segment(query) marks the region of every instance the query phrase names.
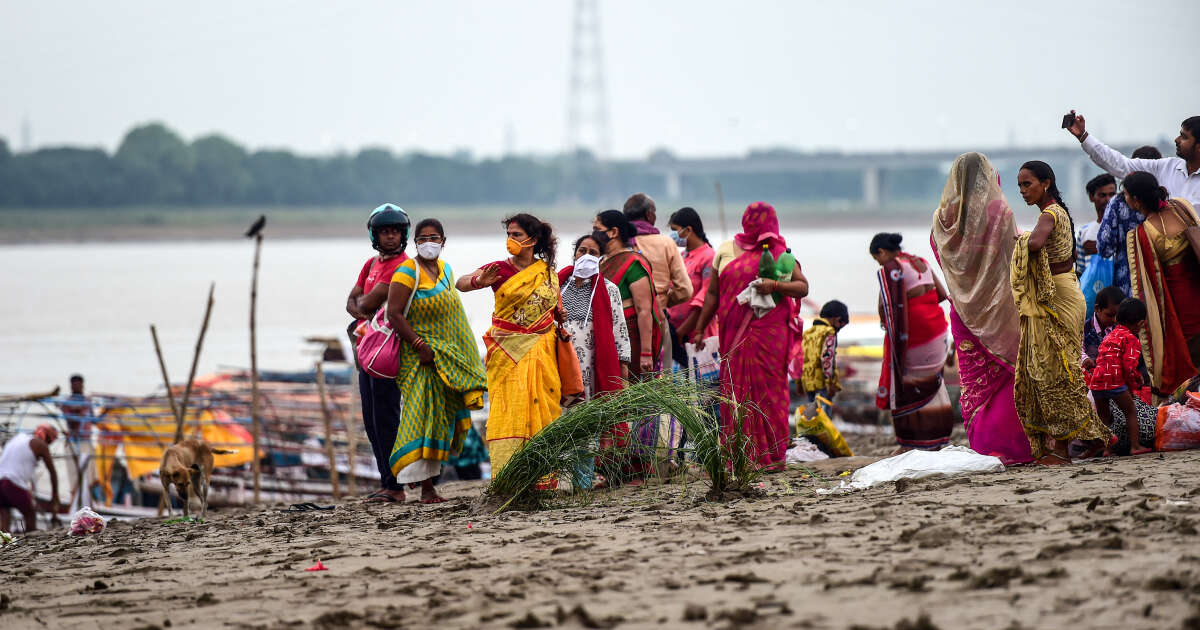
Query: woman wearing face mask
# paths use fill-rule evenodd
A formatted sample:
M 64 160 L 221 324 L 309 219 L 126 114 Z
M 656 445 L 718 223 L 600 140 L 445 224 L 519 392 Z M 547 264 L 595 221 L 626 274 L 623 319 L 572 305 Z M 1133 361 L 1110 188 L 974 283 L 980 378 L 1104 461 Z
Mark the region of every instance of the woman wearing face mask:
M 624 213 L 616 210 L 607 210 L 596 216 L 593 226 L 596 243 L 605 242 L 600 268 L 604 277 L 616 286 L 622 301 L 622 314 L 630 336 L 631 358 L 628 371 L 632 380 L 651 377 L 660 368 L 659 357 L 663 341 L 660 320 L 662 314 L 655 295 L 650 263 L 627 244 L 636 236 L 636 230 Z M 623 462 L 621 474 L 625 483 L 636 484 L 650 472 L 650 456 L 659 443 L 657 416 L 640 420 L 632 430 L 636 434 L 637 452 Z M 609 439 L 616 448 L 624 448 L 630 429 L 627 425 L 614 427 L 613 434 L 602 439 L 601 448 Z
M 560 318 L 558 277 L 554 268 L 556 240 L 550 225 L 529 214 L 521 213 L 501 221 L 507 232 L 506 248 L 511 256 L 507 259 L 487 264 L 470 275 L 458 278 L 457 287 L 461 292 L 490 288 L 494 291 L 495 303 L 492 325 L 484 336 L 487 353 L 487 380 L 489 389 L 490 411 L 487 423 L 487 439 L 493 475 L 497 474 L 522 445 L 560 415 L 561 392 L 556 350 L 556 319 Z
M 697 327 L 703 331 L 716 315 L 720 320 L 721 383 L 723 396 L 746 404 L 741 411 L 722 404 L 722 430 L 728 441 L 737 439 L 739 422 L 742 434 L 749 440 L 748 453 L 754 461 L 770 470 L 782 470 L 789 441 L 788 412 L 789 408 L 788 367 L 795 338 L 793 301 L 808 296 L 808 282 L 797 263 L 785 279 L 762 281 L 754 289 L 761 294 L 777 293 L 782 297 L 772 310 L 760 317 L 749 306 L 738 301 L 737 296 L 760 277 L 760 262 L 765 251 L 778 261 L 787 250 L 786 240 L 781 236 L 776 210 L 769 203 L 755 202 L 747 207 L 742 218 L 743 232 L 734 236 L 735 257 L 713 272 L 711 283 Z
M 445 242 L 444 229 L 437 219 L 424 219 L 415 229 L 418 258 L 401 264 L 393 275 L 389 288 L 387 314 L 390 325 L 402 341 L 396 384 L 403 398 L 399 425 L 389 459 L 390 467 L 401 489 L 397 499 L 403 501 L 403 483 L 421 483 L 423 503 L 439 503 L 445 500 L 434 491 L 433 478 L 440 473 L 442 463 L 461 452 L 471 430 L 470 410 L 482 408 L 482 397 L 487 388 L 486 375 L 464 310 L 454 285 L 452 268 L 439 258 Z
M 367 225 L 372 247 L 379 253 L 366 261 L 347 300 L 347 312 L 356 319 L 352 327 L 364 326 L 387 300 L 390 281 L 397 267 L 409 259 L 404 250 L 409 236 L 410 219 L 403 209 L 393 204 L 388 203 L 375 208 L 369 217 Z M 358 379 L 364 428 L 372 448 L 380 476 L 380 488 L 366 499 L 372 502 L 387 502 L 404 501 L 404 486 L 397 483 L 391 469 L 388 457 L 395 439 L 399 418 L 401 399 L 394 378 L 377 378 L 359 367 Z M 356 333 L 350 337 L 356 343 L 358 338 Z
M 580 363 L 585 390 L 582 399 L 586 400 L 605 393 L 622 390 L 623 379 L 628 377 L 628 365 L 631 359 L 631 349 L 627 324 L 624 317 L 618 288 L 600 274 L 600 256 L 604 249 L 605 238 L 598 234 L 582 236 L 575 242 L 575 264 L 559 271 L 562 302 L 566 313 L 563 327 L 568 332 Z M 594 462 L 588 458 L 577 471 L 572 485 L 577 488 L 591 488 L 594 480 Z
M 670 236 L 679 247 L 685 248 L 684 265 L 694 290 L 691 298 L 688 302 L 668 308 L 669 321 L 676 332 L 674 354 L 676 362 L 686 363 L 686 357 L 681 344 L 691 339 L 711 283 L 713 268 L 714 251 L 707 239 L 701 219 L 692 207 L 684 207 L 672 214 L 669 220 Z M 706 329 L 693 335 L 699 339 L 713 337 L 718 334 L 717 322 L 714 318 Z
M 579 359 L 583 376 L 585 400 L 602 393 L 620 390 L 631 359 L 631 350 L 628 327 L 624 317 L 618 287 L 599 273 L 604 237 L 597 234 L 580 237 L 575 244 L 575 264 L 559 271 L 562 301 L 566 314 L 563 325 L 569 334 Z

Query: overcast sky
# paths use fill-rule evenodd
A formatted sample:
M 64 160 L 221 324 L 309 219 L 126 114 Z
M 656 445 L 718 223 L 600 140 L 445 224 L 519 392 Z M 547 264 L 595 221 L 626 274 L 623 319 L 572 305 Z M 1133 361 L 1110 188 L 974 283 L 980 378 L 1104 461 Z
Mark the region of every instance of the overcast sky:
M 1200 4 L 1197 0 L 972 2 L 599 0 L 613 154 L 637 158 L 660 146 L 688 156 L 740 153 L 755 147 L 787 146 L 804 149 L 985 148 L 1015 144 L 1066 144 L 1070 139 L 1057 126 L 1066 108 L 1084 111 L 1098 136 L 1111 142 L 1144 142 L 1174 137 L 1184 116 L 1200 114 L 1200 86 L 1195 67 L 1200 44 Z M 310 154 L 368 146 L 448 152 L 465 147 L 479 157 L 503 154 L 507 135 L 518 152 L 554 152 L 565 147 L 572 2 L 567 0 L 398 2 L 156 1 L 79 2 L 0 0 L 0 136 L 21 149 L 23 119 L 28 119 L 35 148 L 65 144 L 114 147 L 132 125 L 157 119 L 190 138 L 216 130 L 254 148 L 286 147 Z

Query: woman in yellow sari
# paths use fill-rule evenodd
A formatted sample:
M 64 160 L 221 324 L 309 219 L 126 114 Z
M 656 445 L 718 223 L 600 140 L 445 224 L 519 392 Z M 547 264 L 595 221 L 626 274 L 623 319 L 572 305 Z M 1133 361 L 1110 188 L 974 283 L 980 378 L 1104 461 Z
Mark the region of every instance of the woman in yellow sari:
M 485 265 L 472 274 L 458 278 L 457 287 L 461 292 L 489 288 L 495 292 L 495 304 L 491 327 L 484 336 L 490 407 L 486 434 L 493 475 L 497 474 L 520 447 L 560 414 L 561 393 L 556 350 L 556 321 L 559 317 L 559 282 L 554 266 L 556 242 L 551 226 L 528 214 L 522 213 L 503 220 L 507 233 L 507 249 L 512 257 Z
M 1085 458 L 1101 454 L 1112 438 L 1111 431 L 1099 419 L 1089 401 L 1080 362 L 1086 305 L 1074 269 L 1074 231 L 1073 222 L 1058 191 L 1052 169 L 1044 162 L 1033 161 L 1023 164 L 1018 174 L 1018 184 L 1024 201 L 1041 209 L 1035 230 L 1019 236 L 1013 254 L 1010 280 L 1020 316 L 1021 332 L 1014 391 L 1017 411 L 1030 443 L 1036 463 L 1047 465 L 1071 463 L 1066 447 L 1071 439 L 1080 439 L 1087 443 Z

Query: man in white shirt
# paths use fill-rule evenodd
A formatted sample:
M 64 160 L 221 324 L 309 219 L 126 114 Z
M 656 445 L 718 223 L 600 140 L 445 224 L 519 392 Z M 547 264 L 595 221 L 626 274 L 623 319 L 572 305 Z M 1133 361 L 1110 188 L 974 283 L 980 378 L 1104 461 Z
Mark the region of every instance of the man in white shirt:
M 1116 194 L 1116 185 L 1115 178 L 1110 174 L 1105 173 L 1095 177 L 1086 184 L 1086 189 L 1089 199 L 1095 206 L 1097 220 L 1078 226 L 1076 233 L 1076 274 L 1081 276 L 1086 269 L 1091 256 L 1097 253 L 1097 237 L 1103 216 L 1109 200 Z
M 1086 131 L 1084 117 L 1072 111 L 1075 119 L 1068 129 L 1081 143 L 1083 149 L 1098 166 L 1114 176 L 1123 179 L 1131 172 L 1144 171 L 1152 174 L 1171 196 L 1185 198 L 1194 205 L 1200 202 L 1200 148 L 1196 139 L 1200 136 L 1200 116 L 1192 116 L 1182 122 L 1179 136 L 1175 140 L 1178 157 L 1156 159 L 1131 159 L 1105 145 Z

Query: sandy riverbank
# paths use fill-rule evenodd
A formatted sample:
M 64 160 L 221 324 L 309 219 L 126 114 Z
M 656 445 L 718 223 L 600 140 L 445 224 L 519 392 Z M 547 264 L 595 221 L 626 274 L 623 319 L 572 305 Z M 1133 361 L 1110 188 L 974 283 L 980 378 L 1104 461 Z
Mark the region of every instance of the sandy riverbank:
M 799 467 L 765 478 L 766 497 L 719 504 L 702 501 L 703 483 L 660 485 L 596 494 L 591 505 L 533 513 L 491 514 L 478 510 L 479 483 L 445 485 L 446 505 L 368 505 L 350 498 L 328 513 L 282 513 L 276 508 L 219 510 L 201 525 L 168 525 L 152 520 L 114 524 L 101 535 L 77 540 L 60 531 L 31 536 L 0 554 L 0 588 L 7 597 L 0 621 L 5 628 L 298 627 L 583 627 L 926 628 L 1200 628 L 1200 553 L 1194 552 L 1200 509 L 1200 452 L 1188 452 L 1096 461 L 1057 468 L 1015 468 L 1003 473 L 884 486 L 841 497 L 814 494 L 840 471 L 869 463 L 873 458 L 826 461 L 815 468 L 825 479 L 807 478 Z M 319 557 L 330 570 L 305 572 Z

